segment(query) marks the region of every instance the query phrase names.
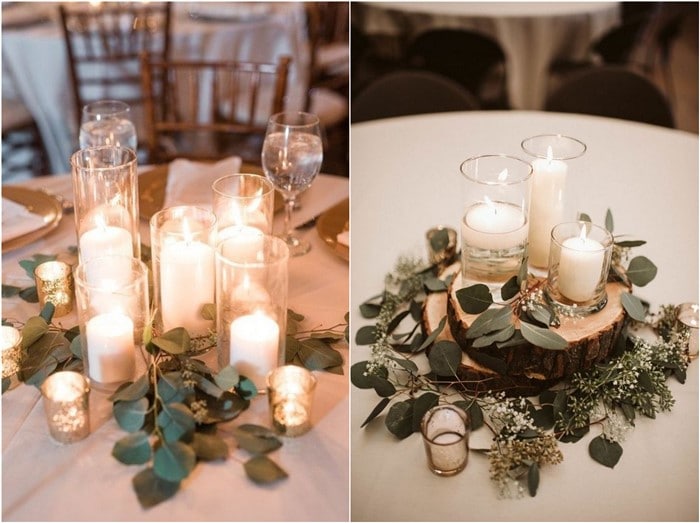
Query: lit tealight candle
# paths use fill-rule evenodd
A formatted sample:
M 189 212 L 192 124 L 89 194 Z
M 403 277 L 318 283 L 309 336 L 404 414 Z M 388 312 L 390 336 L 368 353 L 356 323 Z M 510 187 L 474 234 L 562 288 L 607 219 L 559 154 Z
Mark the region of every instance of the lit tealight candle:
M 18 372 L 19 368 L 21 353 L 21 334 L 19 330 L 11 326 L 2 325 L 1 329 L 2 341 L 2 378 L 7 378 L 12 376 Z
M 115 255 L 133 256 L 132 235 L 127 229 L 120 227 L 108 225 L 103 221 L 98 221 L 97 227 L 92 228 L 81 234 L 79 244 L 80 256 L 83 263 L 94 258 Z
M 264 242 L 264 235 L 262 231 L 255 227 L 244 225 L 235 225 L 223 229 L 218 232 L 217 238 L 217 242 L 222 245 L 222 253 L 224 256 L 231 257 L 248 262 L 252 262 L 256 261 L 257 255 L 262 249 Z
M 44 382 L 41 387 L 50 434 L 55 440 L 61 443 L 71 443 L 82 439 L 89 435 L 90 430 L 89 421 L 89 386 L 86 380 L 81 374 L 71 371 L 60 371 L 49 376 Z
M 502 202 L 494 202 L 486 196 L 484 201 L 470 207 L 465 214 L 462 224 L 462 240 L 470 246 L 487 250 L 501 250 L 523 245 L 527 240 L 527 229 L 525 216 L 522 210 L 513 204 Z
M 600 281 L 605 258 L 605 249 L 602 244 L 595 240 L 586 236 L 586 226 L 582 225 L 579 237 L 567 238 L 562 244 L 559 271 L 559 289 L 562 295 L 572 301 L 582 303 L 591 299 L 595 296 L 597 287 Z
M 184 221 L 184 240 L 167 243 L 163 246 L 160 256 L 160 286 L 163 327 L 165 331 L 178 327 L 184 327 L 191 336 L 206 336 L 212 328 L 212 322 L 203 318 L 201 314 L 202 305 L 214 303 L 215 287 L 215 251 L 209 244 L 192 239 L 187 228 L 187 222 Z
M 230 364 L 237 367 L 240 373 L 248 377 L 260 388 L 264 386 L 265 375 L 277 366 L 279 355 L 279 336 L 280 330 L 276 321 L 261 311 L 256 311 L 255 313 L 241 316 L 233 320 L 230 326 Z
M 97 315 L 86 322 L 86 334 L 89 374 L 90 378 L 101 384 L 113 384 L 122 382 L 132 379 L 135 371 L 136 355 L 134 340 L 134 324 L 131 318 L 119 312 L 110 312 Z
M 311 409 L 316 380 L 312 373 L 302 367 L 287 365 L 276 369 L 268 375 L 268 398 L 273 427 L 280 434 L 293 437 L 303 434 L 311 428 Z

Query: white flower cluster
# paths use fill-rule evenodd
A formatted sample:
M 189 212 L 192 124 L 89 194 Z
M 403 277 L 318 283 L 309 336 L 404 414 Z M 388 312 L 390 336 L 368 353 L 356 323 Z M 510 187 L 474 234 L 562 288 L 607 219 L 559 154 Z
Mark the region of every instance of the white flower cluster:
M 521 433 L 527 430 L 536 430 L 536 427 L 528 409 L 527 401 L 523 398 L 506 398 L 504 392 L 499 392 L 495 396 L 486 398 L 488 404 L 487 411 L 494 428 L 498 433 L 498 438 L 504 440 L 513 440 Z
M 614 410 L 606 410 L 599 404 L 591 413 L 592 419 L 604 418 L 602 425 L 603 431 L 603 435 L 608 441 L 612 442 L 623 443 L 626 439 L 633 427 L 627 419 Z

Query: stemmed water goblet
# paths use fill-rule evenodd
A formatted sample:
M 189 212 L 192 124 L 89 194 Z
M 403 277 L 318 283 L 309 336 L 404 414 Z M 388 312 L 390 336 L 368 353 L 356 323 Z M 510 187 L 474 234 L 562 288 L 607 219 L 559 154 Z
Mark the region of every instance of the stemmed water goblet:
M 292 214 L 297 196 L 309 187 L 319 172 L 323 157 L 323 151 L 319 119 L 315 114 L 301 112 L 283 112 L 270 116 L 262 149 L 262 166 L 266 176 L 281 193 L 285 203 L 285 222 L 284 231 L 281 236 L 289 246 L 290 256 L 299 256 L 309 251 L 310 244 L 294 235 L 291 225 Z

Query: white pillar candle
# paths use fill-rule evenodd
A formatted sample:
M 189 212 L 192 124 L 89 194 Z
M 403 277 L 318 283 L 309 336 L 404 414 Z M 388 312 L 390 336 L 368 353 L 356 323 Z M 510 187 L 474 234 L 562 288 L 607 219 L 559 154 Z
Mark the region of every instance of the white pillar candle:
M 501 250 L 523 245 L 527 240 L 527 228 L 525 216 L 521 209 L 513 204 L 502 202 L 493 202 L 487 198 L 484 202 L 477 203 L 468 209 L 462 221 L 462 241 L 473 247 L 494 250 Z
M 133 321 L 126 315 L 116 312 L 96 315 L 86 322 L 86 336 L 90 378 L 100 383 L 113 383 L 125 381 L 132 379 L 135 371 L 135 361 L 134 326 Z
M 530 263 L 537 267 L 547 267 L 549 259 L 549 251 L 551 239 L 551 231 L 554 226 L 564 221 L 564 207 L 563 194 L 565 186 L 568 168 L 565 162 L 552 159 L 552 150 L 549 146 L 547 159 L 537 159 L 532 162 L 533 174 L 529 216 L 528 254 Z
M 255 261 L 258 252 L 260 252 L 264 243 L 264 235 L 262 231 L 255 227 L 243 225 L 235 225 L 223 229 L 218 232 L 217 239 L 218 243 L 224 242 L 222 252 L 224 256 L 244 261 Z
M 178 327 L 184 327 L 191 336 L 206 336 L 212 327 L 212 322 L 203 318 L 201 314 L 202 305 L 215 302 L 215 252 L 211 246 L 201 241 L 184 240 L 166 244 L 160 253 L 160 289 L 163 327 L 165 331 Z
M 93 228 L 83 233 L 80 237 L 80 249 L 81 261 L 84 262 L 99 257 L 115 255 L 133 256 L 132 238 L 130 232 L 126 229 L 115 226 L 104 225 Z
M 586 237 L 586 229 L 584 225 L 579 236 L 566 239 L 562 244 L 559 271 L 559 290 L 561 294 L 572 301 L 580 303 L 585 302 L 594 297 L 597 286 L 601 279 L 601 274 L 605 257 L 605 249 L 602 244 L 595 240 Z
M 230 364 L 238 369 L 240 373 L 251 379 L 260 388 L 265 387 L 265 376 L 278 365 L 279 335 L 279 327 L 276 321 L 259 311 L 252 314 L 241 316 L 235 319 L 230 326 Z

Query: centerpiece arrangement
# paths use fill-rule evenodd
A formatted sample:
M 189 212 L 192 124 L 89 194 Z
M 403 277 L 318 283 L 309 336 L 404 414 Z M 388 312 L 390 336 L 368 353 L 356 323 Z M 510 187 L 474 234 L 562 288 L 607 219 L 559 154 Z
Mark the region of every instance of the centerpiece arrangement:
M 671 375 L 683 383 L 690 358 L 691 329 L 678 321 L 679 307 L 664 306 L 657 316 L 648 316 L 648 306 L 632 293 L 633 286 L 644 286 L 656 276 L 656 266 L 645 256 L 630 257 L 630 250 L 645 243 L 616 236 L 610 210 L 601 226 L 592 225 L 590 217 L 581 213 L 576 220 L 569 217 L 564 188 L 570 161 L 584 154 L 585 146 L 576 140 L 552 134 L 523 140 L 523 149 L 535 156 L 531 163 L 503 155 L 480 156 L 463 162 L 465 208 L 461 224 L 461 252 L 457 254 L 457 232 L 444 226 L 427 231 L 429 262 L 402 257 L 386 280 L 385 290 L 359 306 L 362 316 L 375 322 L 357 329 L 355 343 L 371 347 L 371 358 L 352 366 L 351 379 L 356 387 L 374 390 L 381 398 L 362 426 L 369 424 L 388 408 L 385 418 L 387 429 L 400 439 L 421 431 L 430 469 L 438 475 L 454 475 L 464 468 L 468 458 L 468 432 L 485 425 L 494 433 L 490 449 L 473 449 L 488 455 L 491 475 L 501 496 L 536 495 L 542 466 L 562 461 L 558 443 L 579 441 L 595 425 L 603 430 L 588 446 L 592 459 L 613 468 L 622 455 L 621 441 L 637 415 L 651 417 L 674 404 L 665 380 Z M 657 331 L 656 341 L 648 341 L 638 333 L 644 323 Z M 462 410 L 464 420 L 447 408 Z

